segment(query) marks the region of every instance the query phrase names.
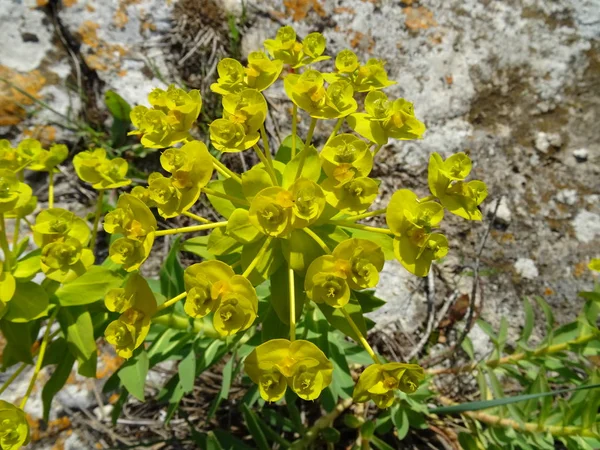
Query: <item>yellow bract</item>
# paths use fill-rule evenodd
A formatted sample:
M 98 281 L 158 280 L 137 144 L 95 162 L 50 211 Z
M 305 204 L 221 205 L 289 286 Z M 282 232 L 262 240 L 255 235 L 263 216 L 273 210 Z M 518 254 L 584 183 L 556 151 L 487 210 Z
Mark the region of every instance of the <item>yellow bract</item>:
M 270 402 L 277 401 L 282 398 L 288 386 L 300 397 L 306 400 L 313 400 L 319 397 L 320 393 L 331 383 L 333 366 L 322 351 L 311 342 L 303 340 L 290 341 L 285 339 L 273 339 L 256 347 L 244 362 L 244 369 L 253 382 L 258 385 L 260 394 L 263 399 Z
M 10 403 L 0 400 L 0 449 L 5 450 L 16 450 L 29 443 L 30 439 L 30 431 L 27 419 L 24 412 Z
M 268 39 L 264 41 L 264 46 L 272 57 L 294 68 L 299 68 L 313 63 L 330 59 L 330 56 L 323 56 L 326 46 L 326 42 L 324 36 L 320 33 L 315 32 L 311 33 L 301 42 L 296 41 L 296 31 L 290 26 L 284 26 L 278 30 L 277 34 L 275 39 Z
M 438 203 L 431 201 L 420 202 L 414 193 L 405 189 L 395 192 L 388 205 L 386 219 L 388 226 L 395 233 L 394 244 L 394 250 L 397 258 L 407 270 L 416 275 L 424 277 L 429 273 L 431 262 L 441 258 L 448 253 L 448 243 L 446 238 L 441 234 L 433 232 L 434 228 L 443 220 L 443 207 Z
M 4 139 L 0 139 L 0 169 L 5 169 L 14 172 L 20 171 L 26 167 L 30 160 L 23 152 L 18 149 L 13 148 L 8 140 Z
M 130 115 L 131 121 L 138 130 L 131 131 L 129 135 L 141 135 L 141 144 L 148 148 L 164 148 L 169 147 L 188 138 L 190 129 L 198 117 L 202 106 L 202 101 L 199 91 L 193 90 L 187 92 L 170 84 L 166 91 L 158 88 L 149 93 L 148 100 L 152 107 L 148 108 L 140 105 L 133 108 Z
M 348 123 L 353 130 L 370 141 L 380 145 L 386 144 L 390 138 L 402 140 L 409 140 L 420 139 L 425 131 L 425 125 L 415 118 L 413 104 L 403 99 L 398 99 L 392 102 L 388 98 L 383 92 L 377 91 L 372 91 L 365 97 L 365 107 L 366 113 L 359 113 L 351 114 L 347 119 Z
M 357 137 L 351 134 L 340 134 L 327 142 L 320 154 L 322 167 L 327 176 L 335 180 L 339 183 L 343 183 L 357 177 L 367 177 L 371 171 L 373 166 L 373 156 L 366 143 Z
M 600 272 L 600 258 L 593 258 L 588 265 L 588 268 L 591 270 L 595 271 Z
M 86 272 L 89 267 L 94 263 L 94 256 L 91 250 L 82 247 L 81 243 L 77 239 L 71 238 L 66 238 L 49 243 L 42 248 L 41 261 L 41 268 L 45 275 L 50 279 L 64 283 L 71 281 Z
M 21 164 L 26 161 L 27 168 L 31 170 L 51 172 L 55 167 L 66 159 L 68 155 L 68 148 L 62 144 L 55 144 L 47 150 L 43 149 L 41 144 L 38 140 L 32 139 L 25 139 L 18 144 L 17 151 L 20 155 L 20 158 L 15 158 L 15 162 L 20 160 Z
M 227 336 L 248 329 L 255 320 L 258 308 L 258 300 L 253 286 L 247 279 L 234 273 L 230 266 L 220 261 L 206 261 L 188 267 L 184 273 L 184 279 L 187 295 L 184 309 L 187 314 L 194 318 L 201 318 L 213 312 L 213 326 L 220 335 Z
M 378 184 L 374 179 L 366 177 L 356 177 L 340 184 L 336 179 L 328 178 L 322 183 L 322 187 L 325 192 L 327 202 L 341 212 L 345 213 L 358 214 L 366 211 L 377 197 L 378 193 Z
M 69 211 L 59 208 L 52 208 L 41 211 L 36 218 L 36 221 L 32 228 L 34 241 L 41 249 L 50 243 L 61 241 L 72 238 L 78 241 L 82 247 L 86 247 L 89 242 L 91 234 L 89 227 L 85 221 Z
M 32 190 L 27 184 L 20 182 L 13 172 L 7 169 L 0 169 L 0 214 L 10 213 L 11 212 L 26 205 L 30 200 L 32 196 Z
M 378 407 L 383 409 L 389 407 L 393 404 L 395 397 L 395 391 L 399 390 L 406 393 L 414 393 L 417 389 L 420 383 L 425 377 L 423 369 L 419 366 L 415 364 L 406 364 L 393 362 L 385 364 L 374 364 L 367 367 L 361 375 L 354 389 L 353 398 L 356 402 L 365 402 L 372 399 Z
M 109 249 L 109 256 L 116 264 L 122 264 L 125 270 L 130 271 L 136 270 L 147 258 L 151 250 L 154 240 L 154 235 L 157 225 L 156 220 L 147 205 L 131 194 L 122 194 L 117 203 L 117 207 L 105 216 L 104 229 L 111 234 L 122 234 L 123 236 L 112 243 Z
M 488 195 L 487 188 L 483 181 L 473 180 L 468 182 L 464 181 L 471 171 L 472 164 L 470 158 L 464 153 L 458 153 L 449 157 L 444 161 L 438 153 L 433 153 L 430 158 L 428 172 L 428 179 L 429 187 L 433 195 L 439 199 L 443 206 L 452 213 L 469 220 L 482 220 L 482 214 L 478 207 Z
M 238 61 L 231 58 L 225 58 L 220 61 L 217 66 L 217 71 L 219 75 L 217 82 L 212 84 L 210 88 L 214 92 L 223 95 L 238 93 L 247 88 L 255 89 L 258 91 L 263 91 L 273 84 L 278 79 L 283 67 L 283 62 L 279 60 L 271 60 L 262 52 L 251 52 L 248 56 L 248 65 L 245 69 Z
M 324 75 L 327 81 L 332 82 L 340 80 L 345 80 L 351 83 L 353 89 L 357 92 L 366 92 L 380 90 L 397 83 L 388 79 L 388 75 L 384 67 L 386 62 L 380 59 L 370 58 L 365 65 L 360 65 L 356 54 L 350 50 L 343 50 L 336 57 L 335 64 L 337 71 L 336 73 L 329 73 Z
M 78 154 L 73 158 L 73 164 L 77 174 L 81 180 L 91 184 L 94 189 L 112 189 L 125 186 L 130 184 L 131 180 L 126 178 L 128 167 L 127 161 L 122 158 L 107 159 L 105 149 L 97 148 L 97 149 L 85 151 Z

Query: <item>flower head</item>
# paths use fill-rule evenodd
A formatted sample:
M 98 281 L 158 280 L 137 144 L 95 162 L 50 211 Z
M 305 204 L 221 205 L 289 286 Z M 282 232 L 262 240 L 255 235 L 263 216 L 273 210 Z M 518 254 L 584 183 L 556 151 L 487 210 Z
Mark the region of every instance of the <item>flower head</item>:
M 107 159 L 105 150 L 101 148 L 85 151 L 78 154 L 73 158 L 73 162 L 77 175 L 81 180 L 91 184 L 94 189 L 112 189 L 125 186 L 130 184 L 131 180 L 126 177 L 128 169 L 128 162 L 122 158 Z
M 389 407 L 393 404 L 395 397 L 395 391 L 399 390 L 406 393 L 414 393 L 418 387 L 420 381 L 424 379 L 424 372 L 422 368 L 415 364 L 406 364 L 393 362 L 385 364 L 374 364 L 367 367 L 361 375 L 354 389 L 353 397 L 356 402 L 365 402 L 372 399 L 378 407 L 384 409 Z
M 30 431 L 27 419 L 24 412 L 10 403 L 0 400 L 0 448 L 3 450 L 16 450 L 29 443 L 30 439 Z
M 14 173 L 7 169 L 0 169 L 0 214 L 8 213 L 26 205 L 32 196 L 32 190 L 28 185 L 19 181 Z
M 52 208 L 41 211 L 38 215 L 32 228 L 33 232 L 34 241 L 39 247 L 43 247 L 52 242 L 61 241 L 68 238 L 72 238 L 78 241 L 84 248 L 89 242 L 91 234 L 88 224 L 82 219 L 78 217 L 73 213 L 61 208 Z
M 41 269 L 48 278 L 64 283 L 72 280 L 80 276 L 87 271 L 90 266 L 94 263 L 94 256 L 92 251 L 86 248 L 82 248 L 81 242 L 73 238 L 66 238 L 49 243 L 42 248 L 41 261 Z

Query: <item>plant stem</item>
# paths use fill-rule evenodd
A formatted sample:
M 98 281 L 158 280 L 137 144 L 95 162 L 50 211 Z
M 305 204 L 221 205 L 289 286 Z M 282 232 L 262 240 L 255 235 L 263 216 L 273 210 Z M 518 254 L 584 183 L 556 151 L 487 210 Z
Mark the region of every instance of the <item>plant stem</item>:
M 258 146 L 258 145 L 254 144 L 253 148 L 258 157 L 262 163 L 264 165 L 265 169 L 269 175 L 274 186 L 278 186 L 278 182 L 273 168 L 270 161 L 268 160 Z
M 177 315 L 178 314 L 166 314 L 158 316 L 152 318 L 152 322 L 158 324 L 171 328 L 181 330 L 189 330 L 197 334 L 202 332 L 204 336 L 215 338 L 220 338 L 221 336 L 212 327 L 208 326 L 211 322 L 206 322 L 202 319 L 196 319 L 190 324 L 190 318 Z
M 265 240 L 263 244 L 250 264 L 244 271 L 242 275 L 243 277 L 248 278 L 248 277 L 262 258 L 267 250 L 273 238 L 272 236 L 268 236 Z
M 300 154 L 300 159 L 295 178 L 296 180 L 300 178 L 302 173 L 303 167 L 305 162 L 308 149 L 311 143 L 317 121 L 317 118 L 311 118 L 311 121 L 306 139 L 303 150 Z
M 353 222 L 364 219 L 365 218 L 376 216 L 386 214 L 387 210 L 387 208 L 384 208 L 380 209 L 353 216 L 350 217 L 344 220 Z
M 487 361 L 483 363 L 486 366 L 493 368 L 503 365 L 515 364 L 522 360 L 560 352 L 567 350 L 571 345 L 580 345 L 588 342 L 597 337 L 593 334 L 582 336 L 570 341 L 541 348 L 529 353 L 518 353 L 493 360 Z M 427 370 L 427 374 L 436 375 L 453 373 L 457 374 L 459 373 L 472 372 L 478 368 L 478 363 L 471 363 L 453 368 L 431 369 Z
M 294 272 L 292 268 L 288 266 L 289 290 L 289 304 L 290 314 L 289 318 L 290 324 L 290 341 L 292 342 L 295 340 L 296 332 L 295 295 Z
M 394 233 L 390 230 L 386 228 L 381 228 L 368 226 L 347 221 L 341 220 L 329 220 L 327 223 L 343 227 L 350 228 L 360 229 L 366 231 L 368 231 L 385 234 L 389 235 L 394 236 Z
M 297 124 L 297 117 L 298 109 L 296 104 L 293 104 L 292 111 L 292 141 L 291 156 L 290 160 L 294 158 L 296 154 L 296 146 Z
M 342 125 L 345 119 L 345 117 L 342 117 L 338 119 L 330 135 L 325 144 L 325 146 L 336 136 Z
M 186 211 L 182 213 L 183 215 L 196 221 L 201 223 L 208 224 L 213 223 L 213 222 L 198 215 L 192 213 L 188 211 Z
M 171 299 L 166 301 L 162 304 L 158 306 L 156 311 L 158 312 L 163 310 L 173 305 L 187 296 L 187 292 L 184 292 L 176 296 Z
M 0 213 L 0 227 L 1 225 L 0 234 L 0 247 L 4 254 L 4 267 L 6 271 L 10 271 L 11 267 L 11 254 L 7 238 L 6 229 L 6 224 L 5 220 L 4 213 Z
M 97 237 L 99 221 L 102 214 L 103 204 L 104 190 L 100 189 L 102 190 L 98 190 L 98 195 L 96 204 L 96 208 L 94 220 L 92 230 L 92 235 L 90 243 L 90 248 L 93 252 L 95 248 Z
M 48 208 L 53 208 L 54 206 L 54 174 L 53 170 L 50 170 L 49 173 L 48 195 Z
M 340 309 L 341 311 L 351 327 L 357 336 L 359 341 L 364 348 L 376 364 L 382 364 L 378 357 L 373 350 L 352 318 L 344 307 Z
M 208 224 L 200 225 L 185 227 L 176 228 L 165 230 L 160 230 L 155 232 L 156 237 L 175 234 L 200 231 L 227 226 L 228 221 L 221 222 L 216 222 Z
M 213 162 L 213 167 L 222 175 L 228 178 L 232 178 L 233 179 L 240 184 L 241 184 L 241 179 L 239 176 L 229 169 L 214 156 L 211 153 L 211 157 Z
M 23 371 L 27 366 L 27 363 L 22 363 L 19 367 L 5 382 L 0 388 L 0 394 L 2 394 L 12 383 Z
M 205 194 L 210 195 L 228 200 L 231 202 L 235 204 L 236 203 L 243 206 L 249 206 L 249 202 L 247 200 L 239 198 L 234 197 L 214 190 L 206 187 L 205 187 L 201 189 Z
M 327 245 L 314 231 L 307 227 L 301 229 L 307 234 L 322 248 L 326 255 L 331 253 L 331 251 Z
M 511 428 L 517 431 L 523 431 L 533 433 L 549 433 L 554 436 L 558 437 L 565 436 L 578 436 L 597 439 L 599 435 L 591 429 L 574 426 L 568 426 L 552 425 L 546 426 L 536 423 L 520 423 L 511 419 L 502 418 L 498 416 L 481 412 L 467 411 L 460 414 L 465 415 L 474 420 L 484 423 L 493 427 L 499 427 Z M 439 400 L 446 405 L 456 405 L 457 403 L 446 397 L 440 395 Z
M 382 147 L 382 146 L 383 145 L 380 144 L 376 145 L 376 146 L 373 151 L 373 156 L 376 156 Z
M 428 201 L 432 201 L 436 199 L 437 198 L 432 195 L 430 195 L 423 198 L 419 199 L 418 200 L 419 203 L 423 203 Z
M 294 450 L 306 449 L 311 448 L 311 444 L 317 439 L 321 431 L 331 426 L 334 421 L 347 409 L 354 403 L 352 397 L 339 402 L 332 411 L 317 420 L 314 425 L 310 428 L 302 438 L 292 443 L 290 448 Z
M 260 131 L 263 143 L 264 152 L 267 159 L 270 163 L 272 168 L 272 157 L 271 153 L 270 146 L 264 124 L 262 125 L 261 126 Z
M 22 400 L 20 404 L 20 409 L 23 410 L 32 391 L 36 380 L 39 373 L 41 369 L 45 354 L 46 350 L 49 340 L 51 327 L 57 315 L 60 308 L 61 307 L 57 306 L 50 317 L 46 325 L 46 329 L 40 346 L 39 354 L 34 371 L 33 375 L 31 379 L 25 395 Z

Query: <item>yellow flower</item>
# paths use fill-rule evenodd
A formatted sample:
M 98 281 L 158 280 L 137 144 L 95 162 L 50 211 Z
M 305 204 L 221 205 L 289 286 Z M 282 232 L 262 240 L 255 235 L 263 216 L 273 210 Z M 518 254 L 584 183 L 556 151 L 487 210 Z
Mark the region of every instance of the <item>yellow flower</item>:
M 50 208 L 40 212 L 36 218 L 35 224 L 32 228 L 34 241 L 41 249 L 50 243 L 70 238 L 77 239 L 83 248 L 88 245 L 91 234 L 88 224 L 82 219 L 71 212 L 61 208 Z
M 16 450 L 28 444 L 30 440 L 30 431 L 27 419 L 24 412 L 10 403 L 0 400 L 0 448 L 3 450 Z
M 14 173 L 22 170 L 26 167 L 30 160 L 29 157 L 19 150 L 12 147 L 9 141 L 5 139 L 0 139 L 0 169 L 6 169 Z
M 212 84 L 210 88 L 214 92 L 224 95 L 241 92 L 245 89 L 250 88 L 262 91 L 266 89 L 270 86 L 278 79 L 283 67 L 282 61 L 276 60 L 271 60 L 261 51 L 251 52 L 248 56 L 248 65 L 245 69 L 240 62 L 230 58 L 226 58 L 220 61 L 217 66 L 217 71 L 219 75 L 217 82 Z
M 92 251 L 86 248 L 82 248 L 81 244 L 77 239 L 71 238 L 67 238 L 64 240 L 60 240 L 49 243 L 42 248 L 41 261 L 41 268 L 45 275 L 50 279 L 65 283 L 71 281 L 85 273 L 94 262 L 94 255 Z
M 202 105 L 202 101 L 199 91 L 193 90 L 187 92 L 170 84 L 166 91 L 158 88 L 152 91 L 148 97 L 149 102 L 153 108 L 149 108 L 139 105 L 133 108 L 130 114 L 131 121 L 138 130 L 131 131 L 128 135 L 141 135 L 141 144 L 148 148 L 165 148 L 189 138 L 189 131 L 199 115 Z
M 370 141 L 380 145 L 386 144 L 389 138 L 404 140 L 420 139 L 425 131 L 425 125 L 415 118 L 413 104 L 403 99 L 398 99 L 392 102 L 388 98 L 382 91 L 372 91 L 365 97 L 365 107 L 366 113 L 353 113 L 347 119 L 349 126 L 356 132 Z
M 107 342 L 114 346 L 118 356 L 128 359 L 133 355 L 133 351 L 141 345 L 148 333 L 152 316 L 134 308 L 129 308 L 119 318 L 108 325 L 105 331 L 105 337 Z
M 313 63 L 329 59 L 329 56 L 322 56 L 325 50 L 326 44 L 325 38 L 321 33 L 315 32 L 308 34 L 301 43 L 296 40 L 296 31 L 290 26 L 284 26 L 279 29 L 275 39 L 269 39 L 265 40 L 264 45 L 271 56 L 278 60 L 295 68 L 299 68 Z
M 106 308 L 110 311 L 122 313 L 132 308 L 143 312 L 150 317 L 156 312 L 157 306 L 155 297 L 146 280 L 136 272 L 130 274 L 124 288 L 116 288 L 112 289 L 107 292 L 104 300 Z
M 348 265 L 347 261 L 338 261 L 333 255 L 327 255 L 316 258 L 310 265 L 306 274 L 304 287 L 307 297 L 317 303 L 325 303 L 335 308 L 341 308 L 349 302 L 351 293 L 350 288 L 347 282 L 347 273 Z
M 275 237 L 284 237 L 288 235 L 291 230 L 293 214 L 292 208 L 294 204 L 292 194 L 288 191 L 280 187 L 269 187 L 260 191 L 252 200 L 249 211 L 249 219 L 252 224 L 264 234 Z
M 223 97 L 222 102 L 224 112 L 223 117 L 234 123 L 242 125 L 248 140 L 258 131 L 265 121 L 267 113 L 267 104 L 263 95 L 257 89 L 246 89 L 238 93 L 230 94 Z
M 320 155 L 323 170 L 329 178 L 335 179 L 339 183 L 343 183 L 357 177 L 367 177 L 371 171 L 373 166 L 373 156 L 366 143 L 357 137 L 351 134 L 340 134 L 327 142 Z
M 385 364 L 372 364 L 365 369 L 361 375 L 354 389 L 353 398 L 356 402 L 365 402 L 372 399 L 378 407 L 384 409 L 389 407 L 393 404 L 395 397 L 395 391 L 398 390 L 409 394 L 415 392 L 418 387 L 420 381 L 424 379 L 424 372 L 422 368 L 415 364 L 406 364 L 393 362 Z
M 9 302 L 12 298 L 16 289 L 16 283 L 15 279 L 11 273 L 4 270 L 3 264 L 0 264 L 0 317 L 2 316 L 5 304 Z
M 0 169 L 0 214 L 5 214 L 24 206 L 28 203 L 32 195 L 32 191 L 30 187 L 24 183 L 20 182 L 17 178 L 14 173 L 6 169 Z
M 216 83 L 211 84 L 210 88 L 214 92 L 223 95 L 239 92 L 247 87 L 245 80 L 245 70 L 241 63 L 234 59 L 230 58 L 225 58 L 220 60 L 217 66 L 217 72 L 219 76 Z
M 313 223 L 319 218 L 325 207 L 325 196 L 322 189 L 314 182 L 304 178 L 300 178 L 293 183 L 288 190 L 291 194 L 293 204 L 292 209 L 293 216 L 292 221 L 292 226 L 296 228 L 301 228 L 306 227 Z
M 122 158 L 107 159 L 105 150 L 101 148 L 85 151 L 78 154 L 73 158 L 73 164 L 77 174 L 80 179 L 91 184 L 94 189 L 112 189 L 125 186 L 130 184 L 131 180 L 126 178 L 128 167 L 127 161 Z
M 331 383 L 332 378 L 333 366 L 322 351 L 311 342 L 303 340 L 290 341 L 285 339 L 273 339 L 256 347 L 244 362 L 244 369 L 253 382 L 258 385 L 260 394 L 263 399 L 270 402 L 277 401 L 282 398 L 288 385 L 300 397 L 306 400 L 313 400 L 319 397 L 320 393 Z
M 470 158 L 464 153 L 458 153 L 450 156 L 444 162 L 438 153 L 433 153 L 429 159 L 428 180 L 430 189 L 433 195 L 439 199 L 443 206 L 452 213 L 469 220 L 482 220 L 482 214 L 478 207 L 485 199 L 488 193 L 486 185 L 479 180 L 463 181 L 470 173 L 472 166 Z
M 235 123 L 227 119 L 216 119 L 210 124 L 209 129 L 211 142 L 216 149 L 222 152 L 237 152 L 246 150 L 254 146 L 260 140 L 260 134 L 256 131 L 247 135 L 243 125 L 239 123 Z
M 185 189 L 193 186 L 204 187 L 211 179 L 213 172 L 212 160 L 205 144 L 199 141 L 192 141 L 187 143 L 180 148 L 171 148 L 164 151 L 160 158 L 161 166 L 168 172 L 172 174 L 173 186 L 178 189 Z
M 190 316 L 194 318 L 201 318 L 213 312 L 213 326 L 220 335 L 226 336 L 248 329 L 255 320 L 258 309 L 258 299 L 253 286 L 247 279 L 234 273 L 230 266 L 220 261 L 214 260 L 191 265 L 184 271 L 184 281 L 187 294 L 184 310 Z
M 154 233 L 147 235 L 143 240 L 132 239 L 123 237 L 116 240 L 109 246 L 109 256 L 114 263 L 121 264 L 126 271 L 130 272 L 138 269 L 149 256 L 154 240 Z
M 385 258 L 383 251 L 379 245 L 366 239 L 352 238 L 344 241 L 337 245 L 333 251 L 332 256 L 339 260 L 347 261 L 346 278 L 350 288 L 358 290 L 375 287 L 379 280 L 379 273 L 383 269 Z
M 588 268 L 591 270 L 595 271 L 600 272 L 600 258 L 593 258 L 588 265 Z
M 322 183 L 322 187 L 325 192 L 326 199 L 328 203 L 341 212 L 356 214 L 361 213 L 367 210 L 376 198 L 378 194 L 378 185 L 376 181 L 367 177 L 357 177 L 340 184 L 336 179 L 328 178 Z
M 394 249 L 396 257 L 408 271 L 418 276 L 426 277 L 429 272 L 432 261 L 444 257 L 448 251 L 448 243 L 446 238 L 441 234 L 432 231 L 440 223 L 443 217 L 443 207 L 437 203 L 432 201 L 420 202 L 415 194 L 408 190 L 404 189 L 395 192 L 388 205 L 386 217 L 387 224 L 396 236 L 394 240 Z

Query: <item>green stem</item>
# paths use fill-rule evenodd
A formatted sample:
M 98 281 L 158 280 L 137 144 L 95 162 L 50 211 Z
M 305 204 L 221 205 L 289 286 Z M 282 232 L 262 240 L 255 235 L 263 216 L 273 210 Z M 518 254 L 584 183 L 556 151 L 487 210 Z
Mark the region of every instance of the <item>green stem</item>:
M 292 138 L 291 159 L 295 158 L 296 152 L 296 146 L 297 124 L 297 120 L 298 108 L 296 104 L 293 104 L 292 113 Z
M 340 308 L 344 316 L 348 322 L 354 332 L 357 336 L 359 341 L 366 351 L 376 364 L 381 364 L 381 362 L 376 354 L 365 338 L 360 330 L 350 315 L 345 308 Z
M 7 238 L 6 229 L 6 224 L 4 214 L 0 212 L 0 227 L 1 225 L 0 233 L 0 247 L 4 254 L 4 267 L 6 271 L 10 271 L 12 267 L 11 254 Z
M 314 231 L 307 227 L 301 229 L 307 234 L 322 248 L 326 255 L 331 253 L 331 251 L 327 245 Z
M 235 173 L 229 169 L 214 156 L 211 153 L 210 157 L 211 156 L 215 170 L 220 173 L 225 177 L 234 179 L 237 183 L 241 184 L 241 178 Z
M 96 205 L 96 209 L 95 214 L 92 231 L 92 235 L 90 243 L 90 248 L 93 252 L 95 248 L 97 237 L 99 222 L 102 214 L 103 204 L 104 190 L 100 189 L 102 190 L 98 190 L 98 195 Z
M 297 181 L 301 176 L 302 172 L 309 146 L 310 146 L 314 132 L 316 126 L 317 120 L 316 118 L 311 118 L 311 122 L 309 128 L 306 140 L 304 144 L 304 148 L 300 154 L 300 159 L 295 178 Z
M 293 269 L 288 266 L 289 290 L 289 304 L 290 314 L 289 318 L 290 324 L 290 340 L 292 343 L 295 339 L 296 333 L 295 294 L 294 275 Z
M 326 223 L 348 228 L 360 229 L 365 231 L 369 231 L 394 236 L 394 233 L 390 230 L 386 228 L 381 228 L 368 226 L 360 224 L 356 224 L 352 222 L 339 220 L 330 220 Z
M 171 299 L 166 301 L 162 304 L 158 306 L 156 311 L 158 312 L 163 310 L 173 305 L 187 296 L 187 292 L 184 292 L 176 296 Z
M 212 338 L 220 338 L 221 336 L 210 325 L 209 327 L 210 322 L 206 322 L 202 319 L 196 319 L 190 324 L 190 318 L 181 316 L 174 314 L 166 314 L 158 316 L 152 318 L 152 322 L 158 324 L 171 328 L 181 330 L 189 330 L 195 333 L 198 333 L 202 332 L 204 336 Z
M 248 206 L 250 205 L 248 201 L 247 200 L 231 196 L 214 190 L 206 187 L 202 188 L 202 190 L 205 194 L 210 195 L 228 200 L 233 203 L 236 204 L 244 206 Z
M 425 197 L 417 200 L 419 201 L 417 202 L 421 203 L 429 201 L 432 201 L 436 199 L 436 197 L 432 195 L 430 195 Z
M 263 244 L 250 264 L 245 270 L 242 275 L 243 277 L 247 278 L 252 272 L 258 263 L 263 257 L 267 250 L 273 238 L 272 236 L 268 236 L 265 240 Z
M 382 147 L 382 145 L 380 144 L 376 146 L 373 151 L 373 156 L 376 156 Z
M 19 367 L 5 382 L 0 389 L 0 394 L 2 394 L 12 383 L 23 371 L 27 366 L 27 363 L 22 363 Z
M 214 223 L 209 220 L 205 218 L 198 215 L 192 213 L 188 211 L 184 211 L 182 214 L 185 216 L 194 220 L 201 223 L 207 224 Z
M 336 136 L 342 126 L 344 121 L 345 121 L 345 117 L 343 117 L 338 119 L 330 135 L 325 144 L 325 146 Z
M 48 208 L 53 208 L 54 206 L 54 174 L 53 170 L 50 170 L 49 173 L 48 195 Z
M 38 357 L 32 378 L 31 379 L 25 395 L 22 400 L 20 404 L 20 409 L 23 410 L 33 389 L 36 380 L 41 369 L 45 354 L 48 344 L 49 340 L 51 327 L 57 315 L 60 308 L 57 306 L 50 317 L 46 325 L 46 329 L 41 343 Z
M 271 163 L 265 156 L 258 146 L 259 145 L 254 145 L 253 148 L 258 157 L 264 166 L 271 179 L 272 184 L 277 187 L 278 183 L 278 182 L 273 168 Z
M 165 230 L 160 230 L 155 232 L 156 237 L 176 234 L 193 232 L 200 231 L 227 226 L 227 220 L 222 222 L 216 222 L 208 224 L 193 226 L 176 228 Z
M 375 216 L 386 214 L 387 210 L 387 208 L 384 208 L 380 209 L 353 216 L 349 217 L 344 220 L 354 222 L 356 221 Z
M 264 124 L 262 125 L 261 126 L 260 131 L 263 143 L 264 152 L 267 159 L 271 164 L 272 167 L 272 157 L 269 143 L 268 138 Z

